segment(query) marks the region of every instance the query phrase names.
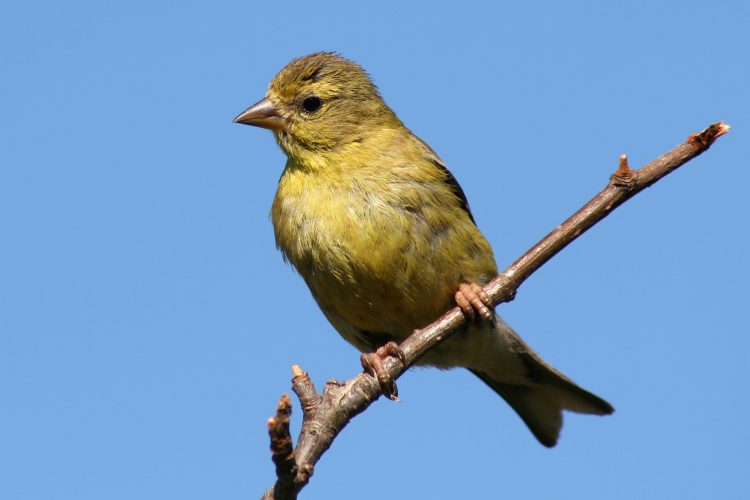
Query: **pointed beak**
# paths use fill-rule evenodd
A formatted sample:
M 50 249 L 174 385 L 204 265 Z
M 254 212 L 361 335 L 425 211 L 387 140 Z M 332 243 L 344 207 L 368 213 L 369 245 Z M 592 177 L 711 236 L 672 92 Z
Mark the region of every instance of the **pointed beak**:
M 272 101 L 267 96 L 240 114 L 234 119 L 234 123 L 238 123 L 260 127 L 272 130 L 282 130 L 286 129 L 287 121 L 279 113 Z

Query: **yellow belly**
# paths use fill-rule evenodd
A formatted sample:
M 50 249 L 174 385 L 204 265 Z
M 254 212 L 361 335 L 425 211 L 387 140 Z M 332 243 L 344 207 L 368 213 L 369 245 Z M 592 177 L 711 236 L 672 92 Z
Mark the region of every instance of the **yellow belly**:
M 401 340 L 414 330 L 434 320 L 453 304 L 453 295 L 462 281 L 486 282 L 497 274 L 491 249 L 466 212 L 457 207 L 443 206 L 433 193 L 420 193 L 419 185 L 401 183 L 378 176 L 366 177 L 360 172 L 355 180 L 344 174 L 332 178 L 288 168 L 282 176 L 272 210 L 277 246 L 303 277 L 321 308 L 342 335 L 362 350 L 372 348 L 355 333 L 385 334 Z

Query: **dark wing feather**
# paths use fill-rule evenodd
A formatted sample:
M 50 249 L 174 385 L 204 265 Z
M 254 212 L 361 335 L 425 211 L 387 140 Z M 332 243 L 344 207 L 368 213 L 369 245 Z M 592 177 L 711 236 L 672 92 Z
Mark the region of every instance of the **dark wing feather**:
M 476 225 L 476 223 L 471 212 L 467 198 L 463 190 L 457 180 L 444 164 L 440 161 L 433 161 L 433 162 L 437 167 L 443 171 L 446 177 L 446 181 L 453 192 L 459 199 L 461 208 L 466 211 L 471 221 Z
M 460 207 L 465 210 L 472 222 L 476 225 L 476 223 L 471 212 L 467 198 L 462 188 L 454 176 L 430 146 L 418 137 L 412 134 L 412 135 L 425 149 L 431 161 L 440 171 L 444 173 L 446 182 L 452 191 L 460 201 Z

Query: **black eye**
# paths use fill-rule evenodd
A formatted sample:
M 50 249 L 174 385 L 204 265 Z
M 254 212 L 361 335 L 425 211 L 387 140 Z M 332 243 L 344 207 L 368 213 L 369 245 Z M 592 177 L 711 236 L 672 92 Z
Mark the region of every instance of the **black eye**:
M 320 98 L 316 96 L 309 96 L 302 101 L 302 106 L 305 111 L 309 113 L 313 113 L 320 109 L 322 102 Z

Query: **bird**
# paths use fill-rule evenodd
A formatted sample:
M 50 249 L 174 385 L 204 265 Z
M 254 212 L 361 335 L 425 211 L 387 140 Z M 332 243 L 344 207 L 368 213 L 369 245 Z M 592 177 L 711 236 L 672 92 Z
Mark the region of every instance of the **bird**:
M 402 356 L 397 344 L 457 304 L 468 318 L 465 328 L 426 353 L 417 363 L 444 369 L 467 368 L 509 404 L 541 444 L 550 448 L 557 444 L 565 411 L 606 416 L 615 410 L 607 401 L 584 389 L 542 359 L 496 312 L 482 288 L 499 273 L 491 246 L 477 226 L 463 189 L 434 150 L 409 130 L 386 103 L 369 75 L 360 65 L 334 52 L 317 52 L 292 60 L 273 78 L 263 98 L 237 116 L 235 122 L 271 130 L 287 158 L 270 211 L 277 248 L 302 277 L 324 315 L 343 338 L 362 353 L 363 366 L 379 378 L 386 394 L 395 399 L 396 389 L 383 374 L 382 361 L 386 356 Z

